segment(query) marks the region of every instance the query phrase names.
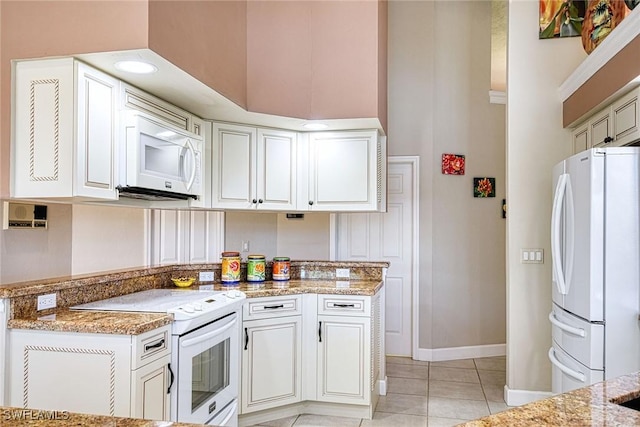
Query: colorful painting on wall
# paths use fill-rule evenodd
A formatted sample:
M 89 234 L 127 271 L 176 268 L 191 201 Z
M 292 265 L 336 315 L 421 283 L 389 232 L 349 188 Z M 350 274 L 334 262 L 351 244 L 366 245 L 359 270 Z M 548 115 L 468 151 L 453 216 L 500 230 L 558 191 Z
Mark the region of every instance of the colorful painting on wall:
M 539 38 L 544 39 L 566 37 L 581 36 L 582 30 L 582 25 L 585 15 L 587 7 L 587 0 L 539 0 Z
M 478 198 L 482 198 L 495 197 L 495 178 L 484 177 L 482 178 L 473 178 L 473 191 L 474 197 Z
M 632 9 L 637 5 L 637 1 L 625 0 L 624 2 L 620 0 L 589 0 L 582 27 L 582 42 L 585 52 L 589 54 L 613 31 L 615 27 L 621 23 Z
M 458 154 L 442 154 L 442 174 L 449 175 L 465 175 L 465 156 Z

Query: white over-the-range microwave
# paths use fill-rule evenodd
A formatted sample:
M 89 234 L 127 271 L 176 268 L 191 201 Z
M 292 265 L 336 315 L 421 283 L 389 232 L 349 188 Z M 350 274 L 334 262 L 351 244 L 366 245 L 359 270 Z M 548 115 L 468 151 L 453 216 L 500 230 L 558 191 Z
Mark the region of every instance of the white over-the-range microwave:
M 203 140 L 201 136 L 176 127 L 157 118 L 137 111 L 128 111 L 123 114 L 124 133 L 120 154 L 119 184 L 118 186 L 119 196 L 153 200 L 180 200 L 197 199 L 202 196 Z

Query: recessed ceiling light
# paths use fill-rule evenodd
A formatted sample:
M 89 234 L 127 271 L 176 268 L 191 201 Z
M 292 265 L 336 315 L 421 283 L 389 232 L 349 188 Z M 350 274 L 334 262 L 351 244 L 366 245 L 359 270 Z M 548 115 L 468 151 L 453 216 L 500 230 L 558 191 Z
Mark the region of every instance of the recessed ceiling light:
M 152 64 L 146 62 L 140 61 L 128 60 L 126 61 L 120 61 L 114 64 L 115 68 L 122 71 L 139 74 L 146 74 L 153 73 L 157 71 L 157 67 Z
M 303 124 L 303 128 L 310 130 L 323 130 L 328 128 L 328 125 L 323 123 L 314 123 L 311 122 Z

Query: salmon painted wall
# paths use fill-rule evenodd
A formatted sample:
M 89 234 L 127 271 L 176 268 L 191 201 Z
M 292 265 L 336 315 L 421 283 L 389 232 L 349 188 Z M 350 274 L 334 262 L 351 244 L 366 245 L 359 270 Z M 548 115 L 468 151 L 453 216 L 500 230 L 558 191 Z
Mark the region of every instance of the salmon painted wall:
M 1 76 L 1 105 L 2 117 L 0 149 L 0 197 L 5 198 L 9 197 L 10 118 L 11 86 L 11 60 L 76 54 L 81 53 L 143 48 L 147 47 L 148 29 L 148 4 L 146 0 L 128 1 L 99 1 L 79 2 L 57 1 L 11 1 L 3 0 L 0 4 L 2 10 L 0 30 L 1 52 L 0 60 Z
M 318 2 L 302 2 L 271 1 L 267 2 L 249 2 L 247 8 L 247 78 L 248 110 L 253 111 L 302 118 L 317 119 L 378 117 L 381 111 L 385 113 L 381 120 L 386 125 L 386 2 L 381 5 L 378 1 Z M 385 33 L 380 33 L 380 25 L 384 25 Z M 381 64 L 378 58 L 384 54 Z
M 246 23 L 247 3 L 243 1 L 150 1 L 149 6 L 149 48 L 205 84 L 242 107 L 246 108 L 247 27 Z

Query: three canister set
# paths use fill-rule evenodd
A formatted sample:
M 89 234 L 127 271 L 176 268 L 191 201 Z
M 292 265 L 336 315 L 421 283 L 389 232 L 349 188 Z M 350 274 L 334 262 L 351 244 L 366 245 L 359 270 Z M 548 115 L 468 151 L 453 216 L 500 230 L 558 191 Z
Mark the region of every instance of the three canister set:
M 222 252 L 221 278 L 222 284 L 235 284 L 240 282 L 240 270 L 241 260 L 239 252 Z M 247 258 L 247 282 L 261 282 L 265 281 L 266 275 L 266 261 L 264 255 L 249 255 Z M 272 277 L 274 281 L 282 281 L 290 279 L 290 257 L 274 257 L 272 264 Z

